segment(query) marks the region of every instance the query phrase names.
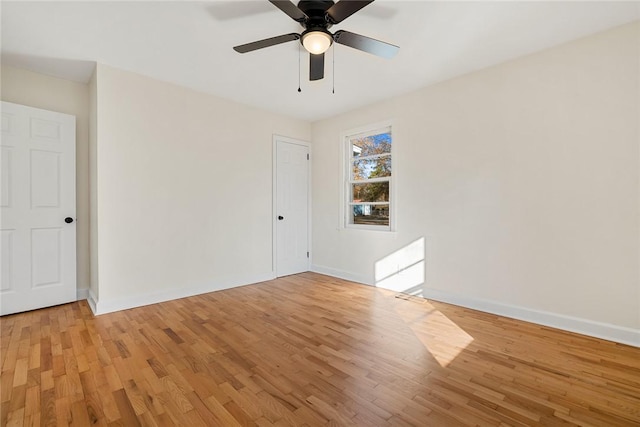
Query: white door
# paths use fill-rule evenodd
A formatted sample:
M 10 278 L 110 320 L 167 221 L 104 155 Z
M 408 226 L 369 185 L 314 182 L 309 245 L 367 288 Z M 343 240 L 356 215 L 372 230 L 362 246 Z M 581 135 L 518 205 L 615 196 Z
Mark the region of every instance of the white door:
M 275 162 L 276 167 L 275 212 L 275 241 L 276 275 L 279 277 L 302 272 L 309 270 L 308 224 L 309 220 L 309 144 L 281 137 L 275 137 Z
M 67 115 L 10 103 L 2 102 L 1 115 L 2 121 L 0 193 L 1 197 L 1 233 L 0 316 L 64 303 L 76 300 L 76 237 L 75 214 L 75 117 Z

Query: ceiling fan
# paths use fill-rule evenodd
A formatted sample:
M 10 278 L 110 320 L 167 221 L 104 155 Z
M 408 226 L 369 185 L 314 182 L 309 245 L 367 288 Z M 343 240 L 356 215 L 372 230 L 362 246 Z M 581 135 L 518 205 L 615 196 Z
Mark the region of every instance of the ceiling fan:
M 300 40 L 305 49 L 310 53 L 310 80 L 321 80 L 324 76 L 324 55 L 333 42 L 386 58 L 391 58 L 398 52 L 399 47 L 388 43 L 347 31 L 339 30 L 332 34 L 329 30 L 331 26 L 341 22 L 375 0 L 340 0 L 335 3 L 331 0 L 300 0 L 297 6 L 289 0 L 268 0 L 274 5 L 306 29 L 301 33 L 290 33 L 237 46 L 232 49 L 240 53 L 245 53 L 295 40 Z

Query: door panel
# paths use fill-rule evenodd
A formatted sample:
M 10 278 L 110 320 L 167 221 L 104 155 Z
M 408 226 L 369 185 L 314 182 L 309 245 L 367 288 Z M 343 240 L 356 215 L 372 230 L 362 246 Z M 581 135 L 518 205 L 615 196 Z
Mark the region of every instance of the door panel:
M 0 189 L 2 193 L 0 199 L 1 215 L 1 236 L 0 313 L 2 315 L 60 304 L 76 300 L 76 231 L 75 222 L 65 223 L 66 216 L 75 219 L 75 117 L 10 103 L 2 102 L 2 125 Z
M 308 271 L 309 267 L 308 225 L 309 213 L 308 209 L 309 205 L 308 193 L 309 181 L 309 147 L 304 143 L 299 143 L 282 140 L 276 140 L 276 273 L 277 277 Z
M 32 288 L 40 286 L 56 284 L 60 283 L 61 259 L 60 255 L 61 239 L 61 228 L 41 228 L 41 229 L 31 229 L 31 256 Z
M 38 150 L 31 150 L 30 154 L 31 158 L 30 172 L 31 172 L 31 208 L 54 207 L 59 207 L 60 202 L 59 198 L 60 192 L 60 153 Z
M 0 207 L 5 208 L 10 207 L 11 201 L 11 186 L 9 185 L 13 167 L 12 156 L 12 149 L 8 147 L 0 147 L 0 196 Z
M 1 268 L 2 268 L 0 280 L 0 293 L 13 290 L 14 285 L 13 274 L 13 269 L 14 247 L 13 241 L 15 230 L 1 230 L 1 243 L 0 250 L 2 254 L 2 259 Z

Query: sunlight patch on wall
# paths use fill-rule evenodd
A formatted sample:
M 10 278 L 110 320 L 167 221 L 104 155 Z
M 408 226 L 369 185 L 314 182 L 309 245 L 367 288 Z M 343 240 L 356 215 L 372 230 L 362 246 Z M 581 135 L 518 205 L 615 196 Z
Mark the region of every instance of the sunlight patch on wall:
M 425 239 L 422 237 L 385 257 L 376 262 L 374 268 L 375 286 L 399 292 L 406 292 L 415 295 L 422 295 L 422 288 L 425 278 Z

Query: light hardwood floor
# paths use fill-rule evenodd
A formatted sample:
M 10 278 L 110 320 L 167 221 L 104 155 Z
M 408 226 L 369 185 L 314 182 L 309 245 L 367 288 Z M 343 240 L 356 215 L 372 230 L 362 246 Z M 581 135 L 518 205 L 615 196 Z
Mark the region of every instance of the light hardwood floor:
M 640 349 L 586 337 L 432 301 L 413 298 L 312 273 L 306 273 L 263 283 L 95 317 L 91 313 L 85 301 L 1 318 L 1 425 L 162 425 L 357 426 L 554 425 L 567 424 L 599 426 L 640 425 Z

